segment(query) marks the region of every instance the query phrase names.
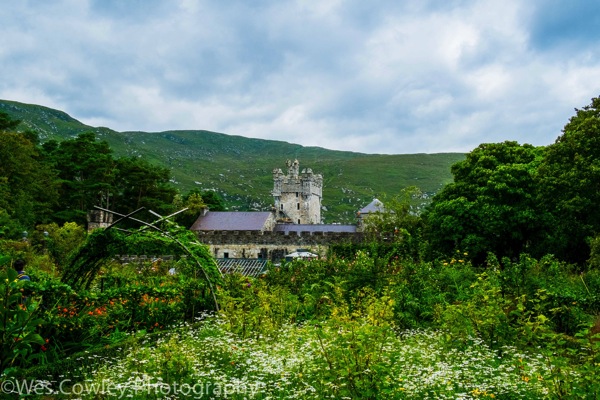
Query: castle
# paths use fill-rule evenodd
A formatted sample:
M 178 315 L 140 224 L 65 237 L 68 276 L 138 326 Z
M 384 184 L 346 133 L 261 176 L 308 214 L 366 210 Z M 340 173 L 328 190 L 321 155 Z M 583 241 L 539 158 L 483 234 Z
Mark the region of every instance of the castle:
M 340 243 L 359 243 L 362 239 L 361 224 L 355 225 L 321 224 L 321 206 L 323 183 L 322 175 L 316 174 L 309 168 L 300 171 L 299 160 L 287 160 L 287 175 L 280 169 L 273 169 L 274 186 L 272 193 L 274 200 L 274 210 L 261 212 L 215 212 L 205 209 L 190 229 L 196 233 L 202 243 L 208 245 L 215 258 L 223 260 L 232 259 L 251 259 L 276 262 L 301 248 L 319 255 L 324 255 L 330 245 Z M 361 218 L 377 210 L 373 202 L 358 213 Z
M 272 193 L 274 198 L 275 209 L 278 221 L 288 221 L 299 224 L 321 224 L 321 218 L 320 213 L 321 209 L 322 189 L 323 179 L 321 175 L 314 174 L 310 168 L 302 171 L 301 176 L 299 173 L 299 163 L 297 159 L 292 163 L 289 159 L 287 162 L 288 170 L 288 174 L 284 175 L 281 169 L 277 169 L 273 170 L 274 189 Z

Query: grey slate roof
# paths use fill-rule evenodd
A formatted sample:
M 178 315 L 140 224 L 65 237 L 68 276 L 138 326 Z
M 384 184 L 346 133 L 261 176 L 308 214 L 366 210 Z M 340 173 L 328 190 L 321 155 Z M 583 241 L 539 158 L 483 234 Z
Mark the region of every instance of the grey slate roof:
M 260 231 L 264 229 L 268 219 L 272 216 L 271 212 L 213 212 L 209 211 L 206 215 L 199 217 L 190 229 L 194 231 Z
M 378 212 L 383 212 L 385 209 L 383 203 L 377 199 L 374 199 L 374 200 L 358 212 L 361 214 L 366 214 Z
M 222 258 L 216 260 L 218 266 L 222 273 L 234 273 L 236 272 L 246 276 L 257 277 L 266 272 L 266 267 L 267 261 L 262 259 L 246 259 L 226 258 Z
M 356 226 L 354 225 L 323 224 L 277 224 L 274 229 L 275 232 L 286 232 L 286 234 L 290 233 L 307 232 L 356 232 Z

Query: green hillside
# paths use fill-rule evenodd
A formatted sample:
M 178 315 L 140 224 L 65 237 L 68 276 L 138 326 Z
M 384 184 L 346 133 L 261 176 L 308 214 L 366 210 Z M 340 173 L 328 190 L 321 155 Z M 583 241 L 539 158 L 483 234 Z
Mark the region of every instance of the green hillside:
M 323 213 L 326 222 L 354 222 L 354 214 L 374 198 L 398 193 L 402 188 L 413 185 L 420 187 L 422 191 L 430 195 L 452 179 L 449 166 L 465 157 L 462 153 L 388 155 L 377 155 L 328 150 L 316 147 L 306 147 L 281 141 L 254 139 L 200 130 L 153 132 L 117 132 L 108 128 L 87 126 L 61 111 L 41 106 L 0 100 L 0 110 L 21 121 L 20 130 L 30 129 L 38 133 L 42 141 L 53 139 L 62 140 L 84 132 L 94 131 L 98 138 L 108 142 L 117 156 L 141 156 L 154 163 L 169 167 L 172 171 L 174 184 L 184 193 L 193 188 L 218 190 L 223 195 L 231 209 L 258 210 L 269 209 L 272 202 L 272 171 L 275 167 L 284 169 L 286 159 L 299 159 L 301 168 L 312 168 L 315 173 L 320 173 L 324 176 Z

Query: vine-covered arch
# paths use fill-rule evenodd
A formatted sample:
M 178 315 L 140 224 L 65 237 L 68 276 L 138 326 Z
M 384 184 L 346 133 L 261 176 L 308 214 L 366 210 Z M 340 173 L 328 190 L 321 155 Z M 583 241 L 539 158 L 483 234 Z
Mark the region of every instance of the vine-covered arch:
M 208 286 L 217 310 L 219 309 L 214 287 L 222 281 L 222 275 L 214 259 L 205 245 L 199 243 L 194 233 L 168 220 L 185 209 L 165 217 L 150 210 L 148 211 L 159 218 L 151 223 L 132 217 L 145 208 L 141 208 L 129 214 L 122 214 L 96 206 L 95 208 L 119 217 L 115 222 L 103 229 L 97 229 L 88 235 L 86 240 L 71 257 L 63 273 L 61 281 L 75 289 L 80 288 L 89 288 L 103 265 L 118 254 L 134 254 L 149 243 L 157 243 L 163 254 L 184 254 L 194 262 L 201 276 L 206 282 Z M 131 221 L 142 225 L 136 229 L 122 229 L 115 226 L 123 221 Z

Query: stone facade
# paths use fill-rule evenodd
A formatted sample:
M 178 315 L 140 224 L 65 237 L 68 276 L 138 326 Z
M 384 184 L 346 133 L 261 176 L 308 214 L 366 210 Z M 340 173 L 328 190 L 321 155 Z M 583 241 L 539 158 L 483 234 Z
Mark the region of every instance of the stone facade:
M 299 249 L 304 249 L 324 257 L 331 244 L 360 243 L 363 238 L 356 225 L 331 225 L 321 224 L 321 206 L 323 178 L 320 174 L 314 174 L 310 168 L 300 170 L 298 159 L 293 162 L 287 160 L 288 171 L 285 175 L 281 169 L 273 169 L 274 189 L 273 187 L 274 206 L 271 214 L 264 212 L 204 212 L 190 228 L 198 235 L 199 241 L 207 245 L 215 258 L 259 259 L 277 262 Z
M 89 233 L 99 228 L 106 228 L 113 223 L 113 214 L 109 212 L 106 212 L 102 210 L 90 210 L 87 214 L 87 229 Z
M 211 231 L 209 232 L 198 232 L 199 241 L 209 246 L 214 258 L 253 258 L 264 259 L 276 262 L 281 260 L 288 254 L 292 253 L 301 248 L 321 256 L 325 256 L 331 244 L 358 243 L 362 240 L 362 234 L 354 232 L 302 232 L 298 233 L 274 232 L 238 231 Z
M 321 204 L 323 179 L 320 174 L 314 174 L 310 168 L 304 169 L 300 172 L 298 159 L 293 162 L 289 160 L 287 162 L 288 170 L 287 176 L 281 169 L 273 169 L 274 188 L 272 193 L 274 198 L 274 204 L 276 215 L 278 221 L 285 221 L 297 224 L 321 224 Z

